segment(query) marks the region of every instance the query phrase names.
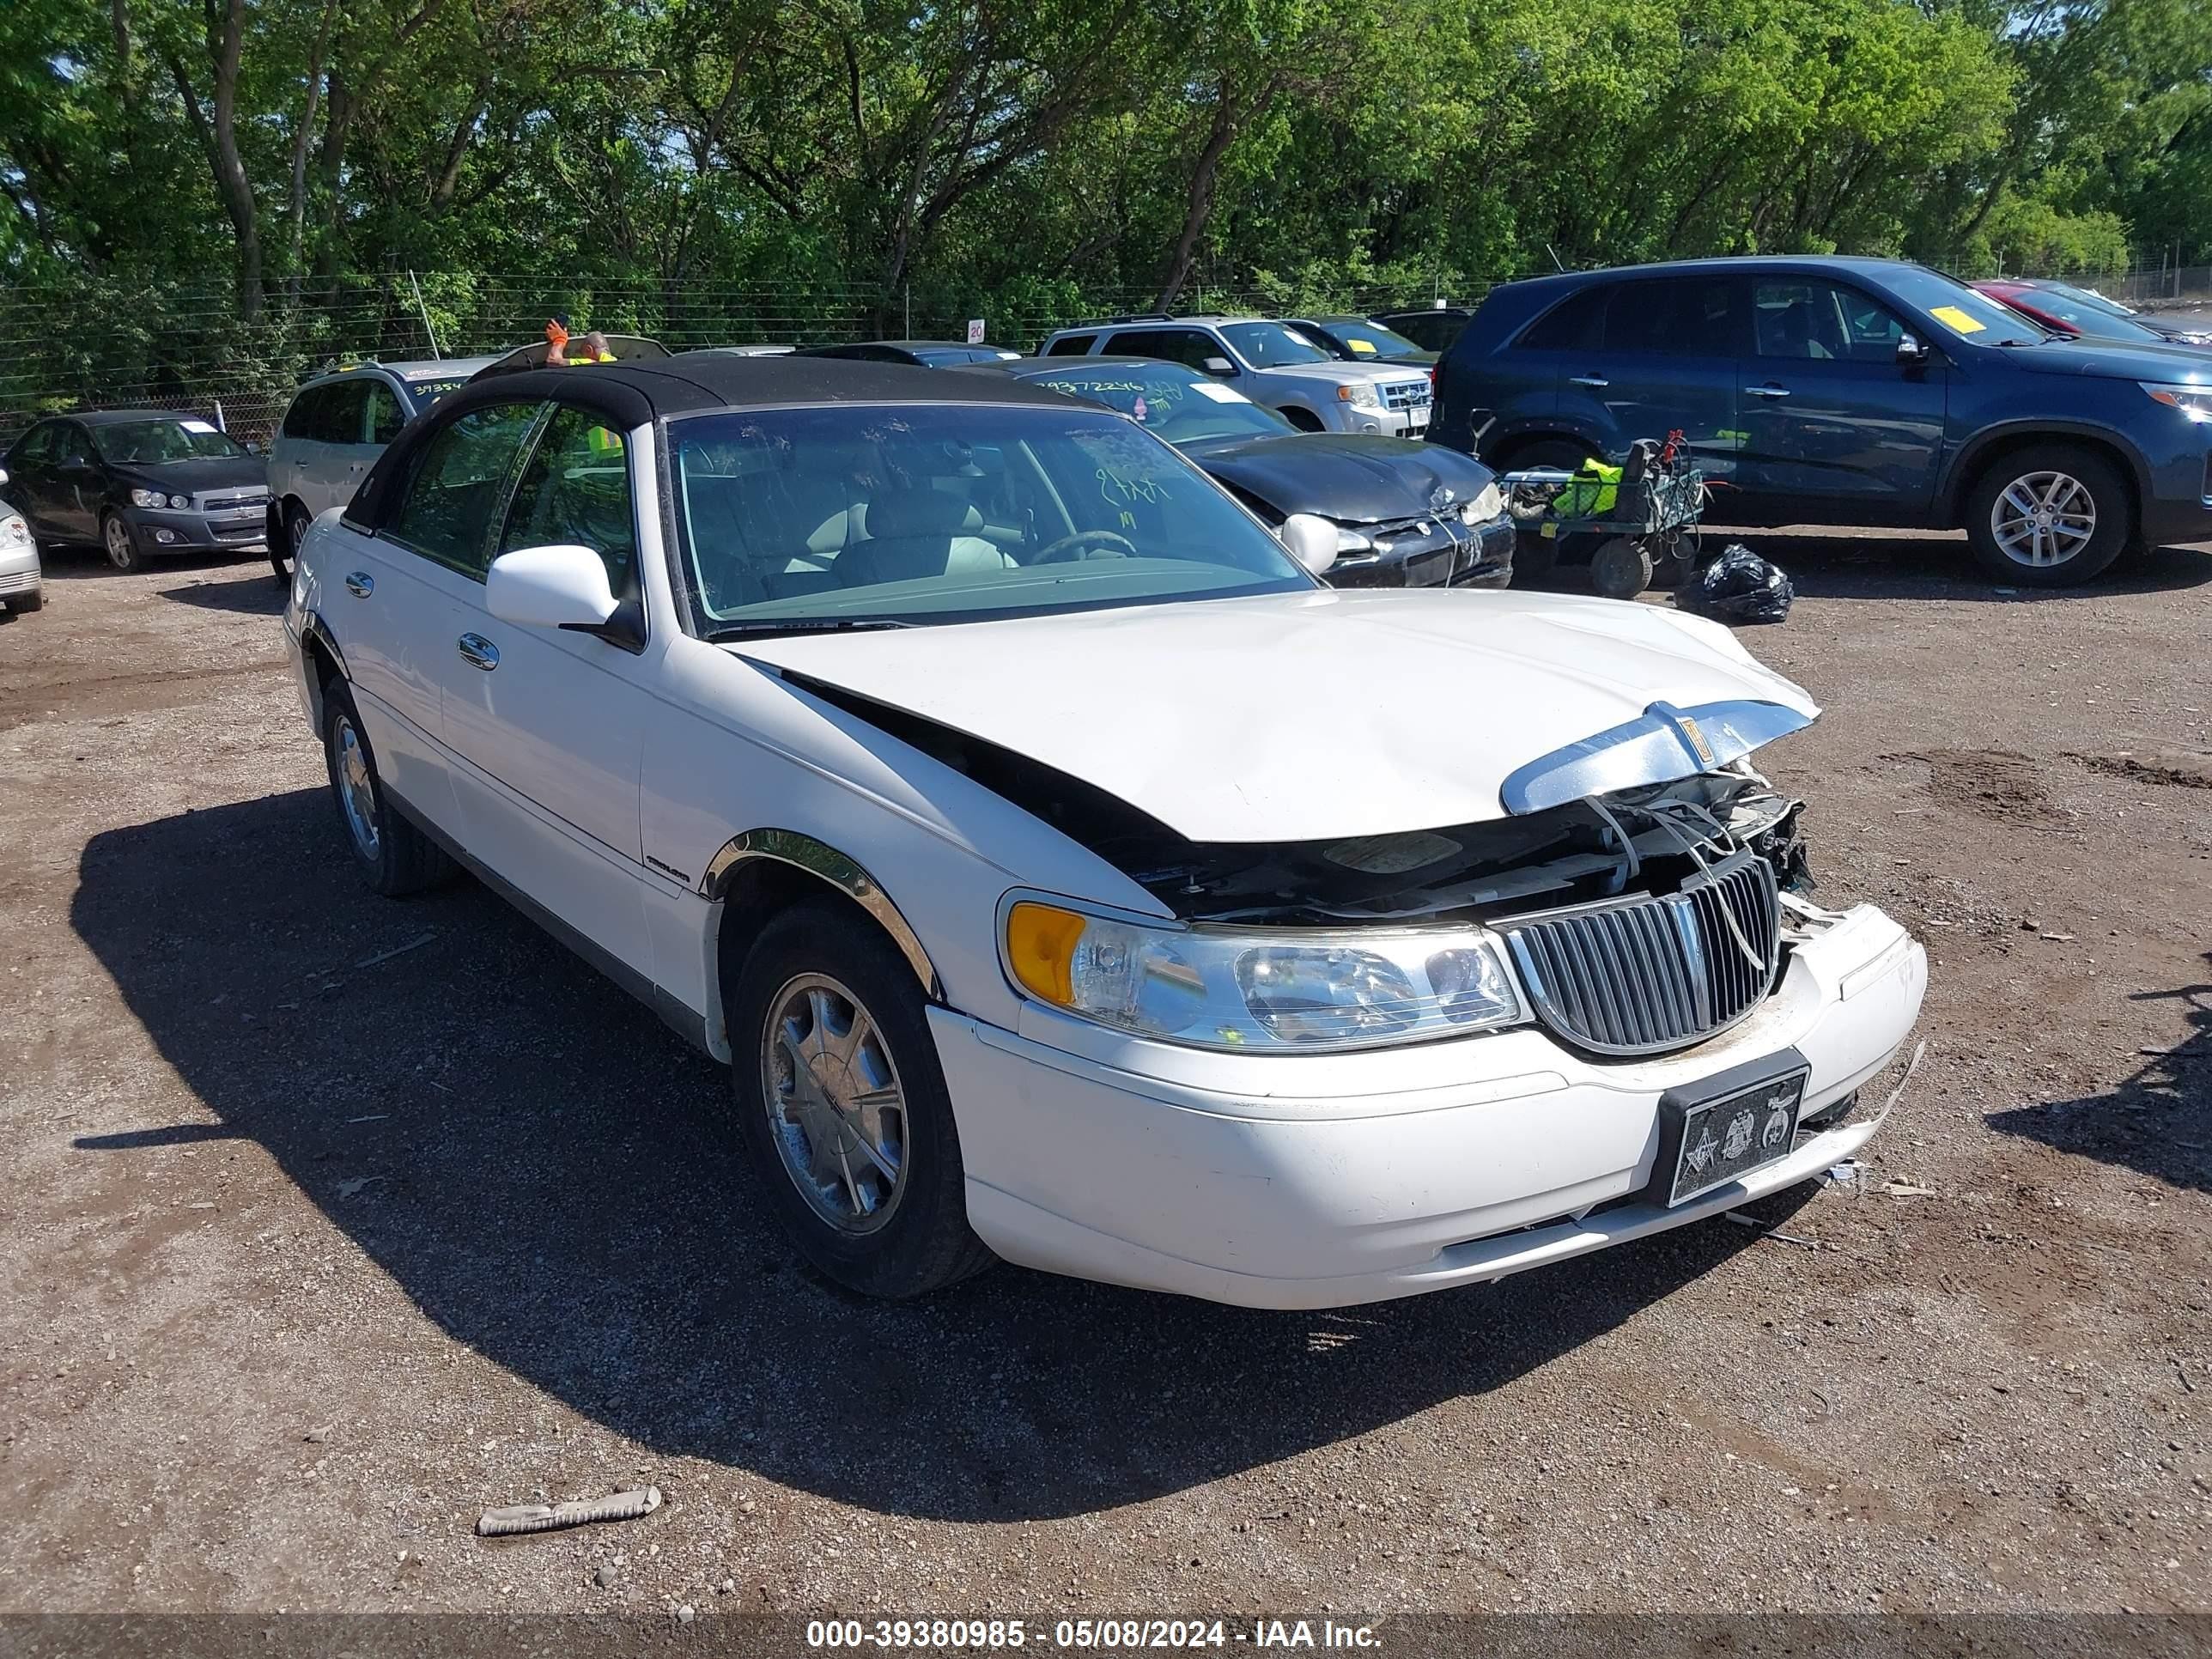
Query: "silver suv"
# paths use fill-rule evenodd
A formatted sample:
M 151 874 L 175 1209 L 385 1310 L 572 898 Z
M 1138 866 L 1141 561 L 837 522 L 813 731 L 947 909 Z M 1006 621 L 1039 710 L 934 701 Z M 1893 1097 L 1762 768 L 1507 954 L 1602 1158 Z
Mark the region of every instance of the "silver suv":
M 1052 333 L 1039 349 L 1039 356 L 1133 356 L 1180 362 L 1233 385 L 1253 401 L 1275 408 L 1300 429 L 1425 437 L 1433 395 L 1426 370 L 1401 364 L 1370 364 L 1342 361 L 1286 323 L 1273 319 L 1197 314 L 1181 317 L 1121 318 Z
M 346 505 L 375 460 L 409 421 L 497 358 L 478 357 L 354 364 L 310 381 L 296 393 L 271 443 L 268 456 L 269 502 L 267 530 L 270 559 L 280 578 L 284 576 L 301 534 L 324 510 Z

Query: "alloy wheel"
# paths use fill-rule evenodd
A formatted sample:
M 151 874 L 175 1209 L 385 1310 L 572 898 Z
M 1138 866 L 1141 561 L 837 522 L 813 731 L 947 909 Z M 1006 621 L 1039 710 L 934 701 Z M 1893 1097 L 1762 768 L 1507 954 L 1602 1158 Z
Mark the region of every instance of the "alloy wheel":
M 761 1037 L 762 1095 L 773 1139 L 787 1173 L 817 1217 L 832 1227 L 850 1234 L 872 1233 L 888 1223 L 907 1186 L 907 1111 L 903 1088 L 879 1024 L 850 989 L 830 975 L 809 973 L 790 979 L 770 1000 Z
M 120 517 L 112 515 L 106 520 L 104 529 L 105 550 L 112 565 L 118 570 L 129 570 L 133 567 L 134 555 L 128 528 Z
M 2031 568 L 2051 568 L 2068 563 L 2087 548 L 2095 533 L 2098 519 L 2097 502 L 2089 489 L 2074 476 L 2060 471 L 2039 471 L 2018 477 L 1998 493 L 1990 507 L 1990 530 L 1998 549 L 2013 562 Z
M 365 860 L 374 864 L 381 854 L 381 836 L 378 823 L 374 781 L 366 750 L 349 715 L 341 713 L 334 718 L 333 741 L 336 750 L 336 778 L 341 806 L 356 848 Z

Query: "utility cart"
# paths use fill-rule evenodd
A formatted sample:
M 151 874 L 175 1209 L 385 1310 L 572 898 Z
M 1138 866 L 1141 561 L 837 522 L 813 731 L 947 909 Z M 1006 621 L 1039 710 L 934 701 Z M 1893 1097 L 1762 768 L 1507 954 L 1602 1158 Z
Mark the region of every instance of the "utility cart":
M 1607 598 L 1632 599 L 1661 579 L 1672 586 L 1696 561 L 1706 491 L 1704 473 L 1691 461 L 1679 430 L 1663 442 L 1644 439 L 1633 447 L 1627 462 L 1619 469 L 1592 463 L 1577 473 L 1547 467 L 1506 472 L 1500 480 L 1519 532 L 1515 562 L 1516 574 L 1541 577 L 1564 556 L 1589 558 L 1593 590 Z

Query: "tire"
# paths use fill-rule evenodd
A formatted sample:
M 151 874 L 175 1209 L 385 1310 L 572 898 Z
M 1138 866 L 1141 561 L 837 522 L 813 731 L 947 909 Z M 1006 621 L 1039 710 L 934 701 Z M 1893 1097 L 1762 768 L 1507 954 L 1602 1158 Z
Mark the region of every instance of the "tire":
M 953 1114 L 913 967 L 879 930 L 844 902 L 829 898 L 805 902 L 778 915 L 763 929 L 726 998 L 739 1133 L 759 1188 L 801 1255 L 836 1284 L 874 1297 L 904 1298 L 936 1291 L 979 1271 L 995 1260 L 969 1227 L 964 1206 L 964 1171 Z M 868 1115 L 850 1107 L 854 1096 L 893 1097 Z M 860 1153 L 864 1141 L 896 1166 L 892 1174 Z
M 1972 550 L 1987 574 L 2002 584 L 2050 587 L 2089 582 L 2109 568 L 2135 535 L 2135 515 L 2128 488 L 2118 470 L 2099 453 L 2075 445 L 2049 442 L 2012 451 L 1983 470 L 1967 495 L 1964 515 Z
M 289 499 L 278 508 L 272 508 L 273 525 L 269 536 L 269 558 L 278 582 L 289 585 L 291 565 L 297 560 L 301 542 L 313 520 L 301 504 Z
M 42 585 L 31 589 L 28 592 L 11 597 L 6 603 L 9 608 L 16 612 L 25 614 L 36 612 L 43 609 L 45 599 Z
M 343 683 L 334 678 L 325 684 L 323 701 L 326 766 L 342 831 L 356 866 L 373 891 L 396 898 L 434 886 L 449 878 L 453 862 L 437 844 L 389 805 L 357 712 Z
M 1642 544 L 1627 536 L 1613 536 L 1599 544 L 1591 558 L 1591 579 L 1593 590 L 1601 596 L 1618 599 L 1634 599 L 1652 585 L 1655 573 L 1652 559 Z
M 143 562 L 127 524 L 118 513 L 111 510 L 101 516 L 102 546 L 110 564 L 118 572 L 130 573 L 141 569 Z

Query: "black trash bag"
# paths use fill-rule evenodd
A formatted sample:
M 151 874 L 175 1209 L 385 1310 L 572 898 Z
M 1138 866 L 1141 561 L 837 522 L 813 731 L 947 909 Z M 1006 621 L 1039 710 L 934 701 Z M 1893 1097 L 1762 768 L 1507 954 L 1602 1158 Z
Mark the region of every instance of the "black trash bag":
M 1786 573 L 1739 543 L 1729 544 L 1711 563 L 1693 571 L 1674 597 L 1678 608 L 1729 623 L 1769 623 L 1784 621 L 1795 596 L 1794 586 Z

